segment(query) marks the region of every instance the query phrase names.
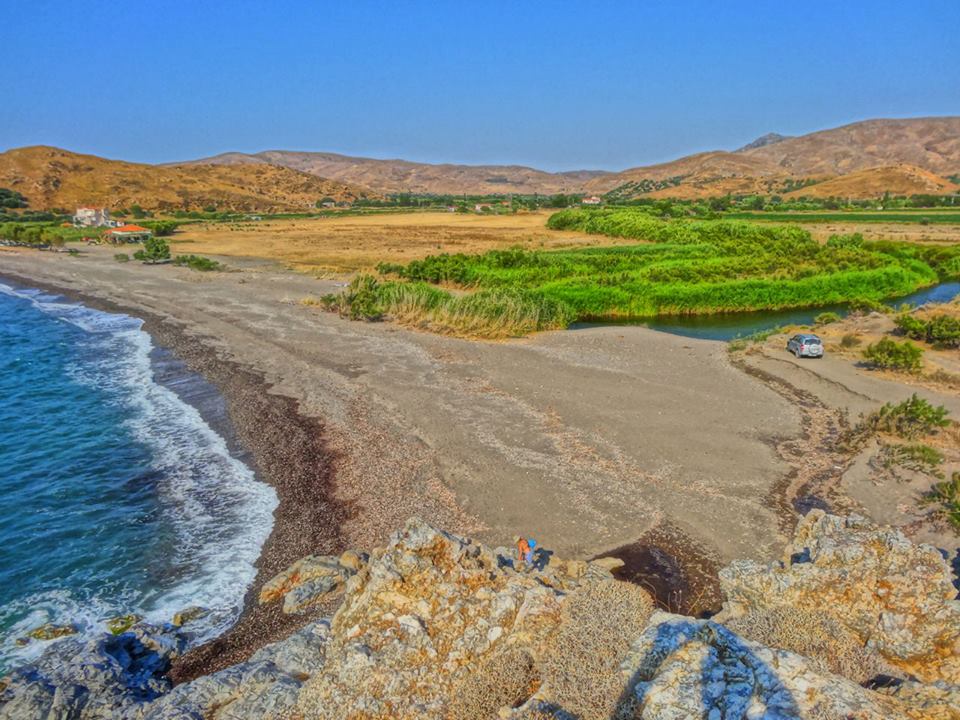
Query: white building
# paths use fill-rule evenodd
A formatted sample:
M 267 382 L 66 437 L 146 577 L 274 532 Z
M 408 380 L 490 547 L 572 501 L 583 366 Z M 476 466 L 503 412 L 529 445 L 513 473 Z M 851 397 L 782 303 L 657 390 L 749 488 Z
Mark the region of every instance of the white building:
M 117 224 L 110 219 L 109 210 L 105 208 L 91 207 L 78 207 L 72 221 L 76 227 L 112 227 Z
M 588 197 L 584 197 L 581 202 L 584 205 L 600 205 L 602 202 L 602 198 L 595 196 L 590 196 Z

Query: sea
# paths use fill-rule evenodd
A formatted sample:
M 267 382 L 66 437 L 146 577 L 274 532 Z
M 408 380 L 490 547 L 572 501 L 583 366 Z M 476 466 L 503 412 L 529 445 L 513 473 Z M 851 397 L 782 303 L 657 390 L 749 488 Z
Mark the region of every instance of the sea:
M 195 643 L 212 638 L 233 624 L 241 612 L 244 596 L 255 576 L 254 564 L 270 532 L 277 500 L 274 489 L 259 480 L 219 422 L 207 420 L 201 404 L 188 402 L 191 396 L 204 398 L 208 408 L 216 391 L 153 343 L 136 317 L 97 310 L 52 294 L 0 281 L 0 674 L 38 655 L 50 641 L 23 641 L 31 630 L 47 623 L 73 625 L 80 634 L 103 632 L 108 619 L 132 613 L 156 623 L 168 622 L 176 611 L 198 605 L 211 611 L 196 625 Z

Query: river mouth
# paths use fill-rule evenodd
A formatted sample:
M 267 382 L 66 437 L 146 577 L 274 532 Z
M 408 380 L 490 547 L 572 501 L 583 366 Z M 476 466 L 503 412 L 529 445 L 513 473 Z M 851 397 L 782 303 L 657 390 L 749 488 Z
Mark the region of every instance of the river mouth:
M 710 340 L 728 341 L 781 326 L 794 325 L 811 325 L 816 316 L 825 312 L 835 312 L 843 317 L 850 312 L 849 304 L 837 304 L 812 308 L 801 308 L 786 310 L 741 312 L 679 316 L 664 316 L 652 319 L 636 320 L 613 320 L 597 322 L 573 323 L 569 329 L 581 329 L 613 325 L 630 325 L 647 327 L 654 330 L 687 337 Z M 907 295 L 882 301 L 886 305 L 893 308 L 905 303 L 915 306 L 931 303 L 947 303 L 960 295 L 960 282 L 946 282 L 926 288 Z

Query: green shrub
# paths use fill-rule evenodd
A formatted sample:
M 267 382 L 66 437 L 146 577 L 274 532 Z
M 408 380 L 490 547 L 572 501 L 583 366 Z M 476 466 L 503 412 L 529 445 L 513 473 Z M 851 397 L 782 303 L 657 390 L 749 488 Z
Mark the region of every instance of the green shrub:
M 153 236 L 146 239 L 144 243 L 144 248 L 134 253 L 134 258 L 146 263 L 153 263 L 170 259 L 170 250 L 167 241 L 162 238 Z
M 218 262 L 205 257 L 191 254 L 192 255 L 180 255 L 175 257 L 173 261 L 173 265 L 185 266 L 197 271 L 205 272 L 208 271 L 218 271 L 223 269 L 222 264 Z
M 129 262 L 130 258 L 130 255 L 126 253 L 116 253 L 113 257 L 115 261 L 122 263 Z
M 877 342 L 868 346 L 862 356 L 869 361 L 874 367 L 886 369 L 895 369 L 915 373 L 921 371 L 923 350 L 909 341 L 899 343 L 889 338 L 883 338 Z
M 835 312 L 825 312 L 817 315 L 814 319 L 814 323 L 817 325 L 824 325 L 840 321 L 841 319 L 840 315 Z
M 849 302 L 849 308 L 852 312 L 863 313 L 870 313 L 875 312 L 883 314 L 888 314 L 891 310 L 888 306 L 879 301 L 867 298 L 858 298 Z
M 926 340 L 927 330 L 927 322 L 908 314 L 901 314 L 896 317 L 894 322 L 903 334 L 908 337 L 917 340 Z
M 950 523 L 956 532 L 960 533 L 960 472 L 953 472 L 951 479 L 942 481 L 933 485 L 930 491 L 921 498 L 921 505 L 936 505 L 935 514 Z
M 379 300 L 378 293 L 380 286 L 377 280 L 372 275 L 362 274 L 352 279 L 347 288 L 337 295 L 329 294 L 322 297 L 321 302 L 327 309 L 338 312 L 343 317 L 354 320 L 376 321 L 381 320 L 384 314 L 384 310 Z
M 842 336 L 840 343 L 843 348 L 851 348 L 856 347 L 862 344 L 862 339 L 858 335 L 851 333 L 847 333 Z
M 951 422 L 948 418 L 949 412 L 944 406 L 934 406 L 914 393 L 910 398 L 898 404 L 886 403 L 877 411 L 868 416 L 861 424 L 861 428 L 875 432 L 884 432 L 908 439 L 917 439 L 932 434 L 941 428 L 949 426 Z
M 938 473 L 937 466 L 944 462 L 944 455 L 937 450 L 927 445 L 917 444 L 885 446 L 883 452 L 883 461 L 885 466 L 898 465 L 914 471 L 930 473 Z

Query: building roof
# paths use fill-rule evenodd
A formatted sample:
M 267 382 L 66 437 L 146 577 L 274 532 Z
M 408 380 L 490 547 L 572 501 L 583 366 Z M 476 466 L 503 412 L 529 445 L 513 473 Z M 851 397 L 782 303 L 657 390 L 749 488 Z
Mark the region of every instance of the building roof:
M 139 233 L 152 232 L 151 230 L 137 225 L 127 224 L 110 230 L 111 233 Z

